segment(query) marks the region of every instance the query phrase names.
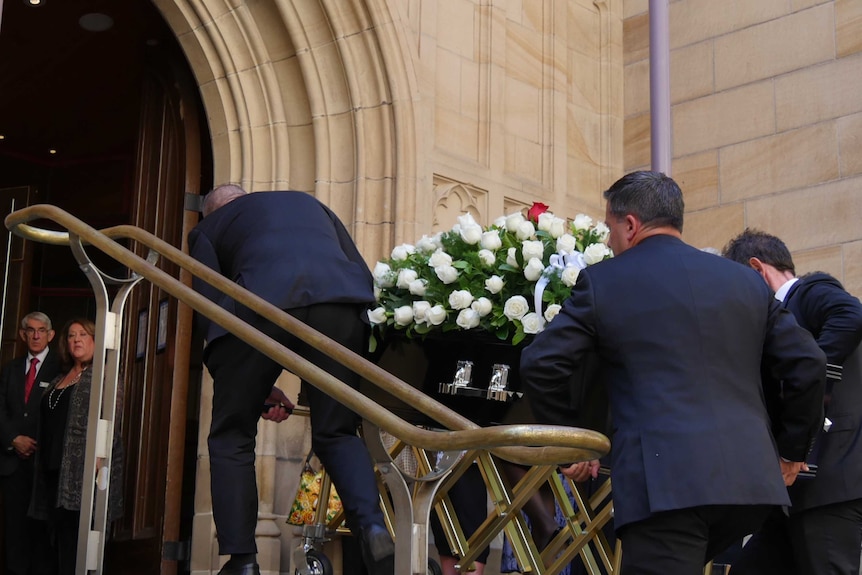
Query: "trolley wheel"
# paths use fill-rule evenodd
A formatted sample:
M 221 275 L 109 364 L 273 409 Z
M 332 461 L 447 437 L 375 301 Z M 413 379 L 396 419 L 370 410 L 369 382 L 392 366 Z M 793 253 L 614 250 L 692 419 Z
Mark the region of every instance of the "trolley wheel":
M 427 575 L 443 575 L 442 568 L 436 560 L 429 558 L 428 561 L 428 566 Z
M 334 575 L 334 570 L 331 562 L 326 555 L 319 551 L 312 549 L 306 552 L 306 559 L 308 570 L 311 575 Z

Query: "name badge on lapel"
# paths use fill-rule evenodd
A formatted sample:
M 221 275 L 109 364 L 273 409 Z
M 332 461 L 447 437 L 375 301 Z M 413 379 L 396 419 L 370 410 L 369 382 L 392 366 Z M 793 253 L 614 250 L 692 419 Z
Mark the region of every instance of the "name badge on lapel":
M 50 382 L 42 381 L 39 383 L 39 387 L 43 389 L 47 388 L 50 384 Z

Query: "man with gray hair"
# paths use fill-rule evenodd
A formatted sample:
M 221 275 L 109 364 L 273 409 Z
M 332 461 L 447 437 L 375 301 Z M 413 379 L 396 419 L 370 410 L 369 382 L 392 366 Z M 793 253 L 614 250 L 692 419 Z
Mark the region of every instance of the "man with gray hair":
M 331 210 L 307 193 L 292 191 L 247 193 L 237 185 L 222 185 L 209 193 L 203 205 L 204 218 L 189 234 L 189 254 L 219 273 L 358 354 L 367 348 L 368 332 L 365 312 L 374 299 L 372 275 L 344 225 Z M 213 379 L 212 423 L 208 439 L 211 472 L 213 512 L 221 555 L 232 555 L 219 575 L 259 575 L 254 535 L 257 518 L 257 494 L 254 465 L 254 449 L 258 418 L 265 403 L 277 405 L 266 409 L 262 417 L 276 422 L 285 419 L 290 402 L 274 384 L 283 367 L 217 324 L 203 319 L 206 332 L 204 361 Z M 350 529 L 358 538 L 369 575 L 394 575 L 394 544 L 384 522 L 373 464 L 364 441 L 357 434 L 360 417 L 309 382 L 301 382 L 311 413 L 312 446 L 340 494 Z M 357 390 L 361 379 L 352 370 L 196 278 L 196 291 Z
M 42 392 L 60 371 L 59 358 L 48 346 L 55 335 L 50 318 L 42 312 L 31 312 L 22 319 L 19 335 L 26 344 L 27 354 L 4 365 L 0 374 L 0 443 L 0 481 L 4 498 L 4 515 L 6 570 L 7 575 L 39 575 L 52 573 L 54 568 L 50 561 L 52 557 L 46 523 L 26 516 L 32 488 L 34 455 L 38 447 L 36 439 Z

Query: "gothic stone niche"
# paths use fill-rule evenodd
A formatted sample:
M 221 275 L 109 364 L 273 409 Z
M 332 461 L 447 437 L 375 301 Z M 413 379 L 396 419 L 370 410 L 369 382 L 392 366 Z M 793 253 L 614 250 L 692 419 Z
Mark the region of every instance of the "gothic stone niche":
M 468 211 L 480 225 L 487 225 L 492 222 L 485 221 L 490 217 L 488 213 L 488 191 L 476 187 L 470 184 L 464 183 L 435 174 L 433 178 L 434 204 L 433 212 L 432 233 L 448 230 L 457 222 L 457 217 Z

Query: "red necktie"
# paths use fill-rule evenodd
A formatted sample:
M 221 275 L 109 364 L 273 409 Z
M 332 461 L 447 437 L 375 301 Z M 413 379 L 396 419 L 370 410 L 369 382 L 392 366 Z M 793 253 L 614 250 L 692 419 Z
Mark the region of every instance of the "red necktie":
M 38 358 L 31 358 L 31 365 L 26 377 L 26 381 L 25 388 L 24 392 L 25 404 L 28 402 L 31 391 L 35 382 L 37 370 Z

